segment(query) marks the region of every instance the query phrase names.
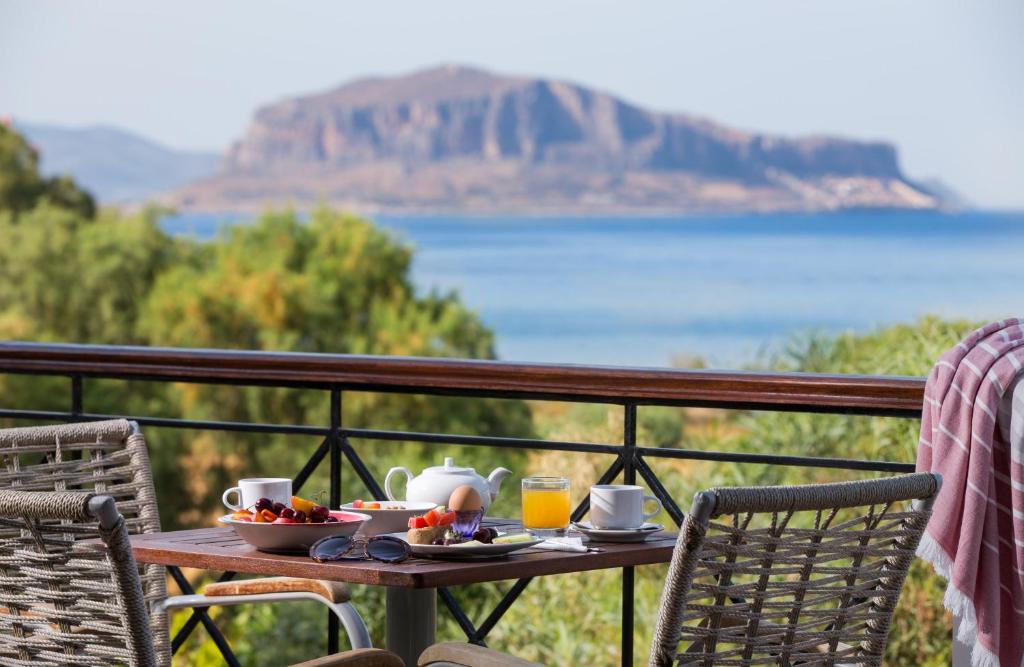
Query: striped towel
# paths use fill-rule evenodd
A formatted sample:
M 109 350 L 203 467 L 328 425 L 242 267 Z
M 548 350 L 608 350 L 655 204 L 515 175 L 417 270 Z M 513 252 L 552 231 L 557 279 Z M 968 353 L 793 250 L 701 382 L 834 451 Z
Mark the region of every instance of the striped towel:
M 949 581 L 943 603 L 958 620 L 958 639 L 972 648 L 971 667 L 1020 667 L 1024 653 L 1024 423 L 1024 382 L 1016 382 L 1024 365 L 1024 319 L 1009 319 L 980 328 L 940 358 L 927 380 L 916 470 L 941 473 L 944 482 L 918 553 Z

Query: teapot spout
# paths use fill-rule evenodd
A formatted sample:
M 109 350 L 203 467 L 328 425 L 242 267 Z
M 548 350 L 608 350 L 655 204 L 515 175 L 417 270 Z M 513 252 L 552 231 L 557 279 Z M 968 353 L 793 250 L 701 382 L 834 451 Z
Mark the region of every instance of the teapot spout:
M 491 472 L 487 479 L 489 485 L 491 502 L 495 499 L 498 494 L 501 484 L 505 478 L 512 474 L 512 471 L 503 467 L 499 467 Z

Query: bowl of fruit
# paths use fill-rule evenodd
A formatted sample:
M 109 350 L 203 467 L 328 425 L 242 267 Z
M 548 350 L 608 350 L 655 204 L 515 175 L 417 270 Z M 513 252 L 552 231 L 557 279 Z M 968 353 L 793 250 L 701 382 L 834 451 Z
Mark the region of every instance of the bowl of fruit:
M 435 509 L 436 504 L 432 502 L 418 501 L 366 501 L 359 499 L 341 506 L 342 511 L 363 513 L 372 518 L 358 530 L 360 536 L 368 537 L 400 531 L 407 527 L 411 518 L 421 515 L 430 510 Z
M 333 511 L 313 501 L 292 496 L 290 506 L 261 497 L 254 507 L 220 517 L 221 523 L 232 527 L 241 538 L 258 550 L 274 553 L 307 553 L 311 545 L 324 537 L 340 535 L 352 536 L 365 523 L 372 518 L 367 514 L 349 511 Z

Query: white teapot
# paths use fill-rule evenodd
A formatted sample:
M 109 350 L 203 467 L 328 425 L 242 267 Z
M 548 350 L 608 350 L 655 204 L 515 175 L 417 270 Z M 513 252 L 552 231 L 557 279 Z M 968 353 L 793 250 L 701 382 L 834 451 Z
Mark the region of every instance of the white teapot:
M 463 485 L 472 485 L 480 495 L 485 513 L 488 508 L 497 495 L 502 481 L 513 472 L 503 467 L 495 468 L 486 479 L 475 472 L 472 468 L 455 466 L 453 457 L 446 457 L 442 466 L 427 467 L 419 476 L 414 476 L 407 467 L 391 467 L 385 478 L 384 487 L 388 500 L 398 501 L 389 485 L 396 474 L 404 473 L 408 480 L 405 500 L 411 502 L 430 502 L 446 506 L 454 489 Z

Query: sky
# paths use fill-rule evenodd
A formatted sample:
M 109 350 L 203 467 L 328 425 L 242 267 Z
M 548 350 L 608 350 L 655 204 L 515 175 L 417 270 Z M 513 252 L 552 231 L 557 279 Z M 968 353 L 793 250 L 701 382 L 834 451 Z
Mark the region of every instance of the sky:
M 370 3 L 325 1 L 177 0 L 173 2 L 0 0 L 0 113 L 21 121 L 80 126 L 102 123 L 126 128 L 175 148 L 221 150 L 240 136 L 256 107 L 293 95 L 326 89 L 360 76 L 402 73 L 443 63 L 472 64 L 501 72 L 560 78 L 596 87 L 651 109 L 697 113 L 740 128 L 794 135 L 817 133 L 894 141 L 900 149 L 902 166 L 911 178 L 939 177 L 981 207 L 1024 209 L 1024 3 L 1020 0 L 740 0 L 690 1 L 520 0 L 504 3 L 456 0 L 437 2 L 382 0 Z

